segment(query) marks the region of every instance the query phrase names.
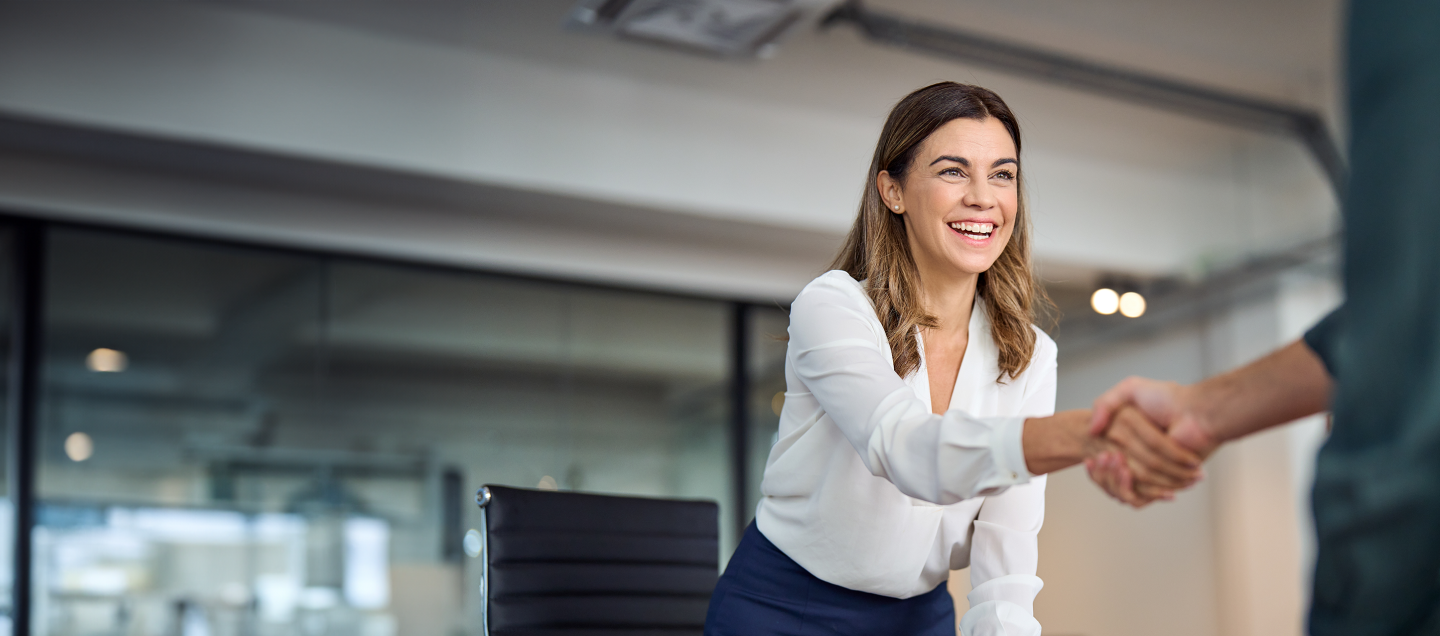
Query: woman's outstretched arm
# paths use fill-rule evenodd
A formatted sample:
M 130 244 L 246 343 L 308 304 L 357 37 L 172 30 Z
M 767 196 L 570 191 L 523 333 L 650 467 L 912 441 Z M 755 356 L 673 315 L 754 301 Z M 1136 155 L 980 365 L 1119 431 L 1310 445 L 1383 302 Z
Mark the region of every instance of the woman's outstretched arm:
M 937 416 L 895 372 L 885 336 L 863 291 L 840 271 L 819 278 L 804 289 L 791 306 L 790 367 L 854 448 L 869 471 L 892 482 L 906 495 L 937 504 L 949 504 L 980 495 L 992 494 L 1029 480 L 1032 476 L 1073 465 L 1106 448 L 1107 442 L 1087 434 L 1088 411 L 1072 411 L 1045 418 L 977 418 L 956 410 Z

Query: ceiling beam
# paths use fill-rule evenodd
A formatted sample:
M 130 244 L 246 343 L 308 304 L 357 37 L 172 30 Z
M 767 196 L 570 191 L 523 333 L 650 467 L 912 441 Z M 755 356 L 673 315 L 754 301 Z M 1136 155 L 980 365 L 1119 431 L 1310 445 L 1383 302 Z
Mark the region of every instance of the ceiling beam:
M 977 63 L 1073 88 L 1221 123 L 1295 138 L 1305 147 L 1329 182 L 1339 201 L 1343 199 L 1348 174 L 1343 153 L 1319 113 L 1312 109 L 1241 94 L 1172 78 L 1103 64 L 1052 51 L 961 30 L 911 20 L 867 8 L 860 0 L 847 0 L 820 22 L 823 29 L 842 23 L 853 24 L 873 42 L 969 63 Z

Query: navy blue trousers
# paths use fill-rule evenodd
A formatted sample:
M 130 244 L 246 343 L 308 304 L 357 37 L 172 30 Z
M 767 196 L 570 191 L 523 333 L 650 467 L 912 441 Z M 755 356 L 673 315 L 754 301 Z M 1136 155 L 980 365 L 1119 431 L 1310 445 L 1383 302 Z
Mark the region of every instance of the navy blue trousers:
M 851 590 L 818 579 L 778 549 L 752 523 L 747 528 L 712 596 L 704 630 L 706 636 L 956 636 L 957 630 L 953 602 L 945 583 L 925 594 L 907 599 L 900 599 Z

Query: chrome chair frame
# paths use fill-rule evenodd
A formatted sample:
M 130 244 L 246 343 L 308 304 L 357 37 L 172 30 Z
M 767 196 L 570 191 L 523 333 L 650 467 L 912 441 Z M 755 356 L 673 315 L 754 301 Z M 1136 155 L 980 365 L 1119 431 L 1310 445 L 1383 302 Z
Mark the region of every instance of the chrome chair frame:
M 490 636 L 488 615 L 489 607 L 489 568 L 488 529 L 487 508 L 492 499 L 492 495 L 488 487 L 482 487 L 476 492 L 475 501 L 480 511 L 480 549 L 477 557 L 481 559 L 481 572 L 479 588 L 480 598 L 480 614 L 483 636 Z

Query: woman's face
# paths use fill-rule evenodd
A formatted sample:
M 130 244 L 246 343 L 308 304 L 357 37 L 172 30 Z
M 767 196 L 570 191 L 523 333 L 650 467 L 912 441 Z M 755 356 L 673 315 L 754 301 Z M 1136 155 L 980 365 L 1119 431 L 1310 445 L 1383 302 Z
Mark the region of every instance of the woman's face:
M 933 272 L 944 276 L 960 274 L 975 275 L 988 270 L 998 258 L 1011 237 L 1018 206 L 1018 162 L 1014 143 L 1002 122 L 992 117 L 983 120 L 957 119 L 946 123 L 921 143 L 902 184 L 882 170 L 877 181 L 882 200 L 892 213 L 903 214 L 912 254 L 922 275 Z

